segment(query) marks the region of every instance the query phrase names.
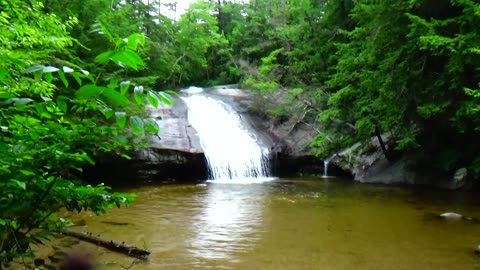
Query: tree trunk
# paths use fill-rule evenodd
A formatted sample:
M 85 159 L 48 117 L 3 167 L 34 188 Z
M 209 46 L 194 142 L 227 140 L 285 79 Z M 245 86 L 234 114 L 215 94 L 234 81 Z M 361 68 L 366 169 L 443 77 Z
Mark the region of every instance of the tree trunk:
M 78 239 L 98 245 L 113 251 L 119 252 L 135 258 L 145 259 L 151 253 L 148 251 L 134 246 L 130 246 L 124 243 L 120 243 L 106 240 L 88 233 L 82 232 L 78 232 L 67 230 L 61 230 L 61 234 L 77 238 Z
M 378 140 L 381 147 L 383 153 L 385 157 L 389 162 L 393 162 L 393 158 L 391 157 L 390 153 L 386 147 L 384 142 L 381 136 L 381 134 L 379 128 L 376 128 L 375 130 L 375 134 Z

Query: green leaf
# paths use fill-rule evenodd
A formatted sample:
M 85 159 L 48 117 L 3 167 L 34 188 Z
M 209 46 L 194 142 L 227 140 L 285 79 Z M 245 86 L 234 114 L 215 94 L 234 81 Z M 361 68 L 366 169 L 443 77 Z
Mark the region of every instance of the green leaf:
M 14 104 L 15 106 L 28 104 L 29 103 L 33 101 L 33 99 L 27 98 L 14 98 Z
M 51 83 L 53 79 L 53 75 L 50 73 L 44 73 L 45 79 L 48 83 Z
M 130 116 L 130 125 L 134 132 L 135 132 L 138 134 L 142 134 L 144 130 L 144 123 L 140 117 L 136 116 L 132 116 L 131 118 Z
M 87 76 L 86 74 L 87 79 L 88 79 L 93 83 L 95 83 L 95 79 L 92 74 L 88 74 Z
M 150 104 L 156 108 L 158 108 L 159 99 L 158 98 L 155 92 L 154 92 L 150 90 L 150 92 L 149 90 L 147 96 L 149 103 L 150 101 Z
M 102 93 L 102 95 L 106 97 L 112 101 L 115 102 L 120 105 L 125 106 L 128 104 L 128 98 L 127 98 L 119 92 L 116 91 L 112 89 L 106 88 Z
M 124 49 L 127 44 L 127 40 L 121 39 L 117 39 L 115 43 L 117 51 L 120 51 Z
M 35 103 L 34 106 L 36 110 L 38 115 L 41 116 L 44 111 L 44 109 L 42 105 L 38 103 Z
M 136 103 L 140 105 L 144 103 L 143 100 L 143 95 L 136 92 L 134 92 L 134 98 L 136 102 Z
M 34 175 L 35 175 L 35 173 L 31 171 L 27 170 L 20 170 L 21 173 L 27 176 Z
M 119 83 L 118 79 L 114 79 L 110 80 L 108 85 L 106 86 L 111 89 L 115 89 L 118 85 L 118 81 Z
M 9 76 L 9 75 L 8 71 L 4 68 L 0 68 L 0 81 L 1 81 L 5 78 Z
M 100 110 L 105 117 L 106 119 L 110 119 L 114 114 L 113 110 L 110 108 L 104 107 L 106 108 L 101 108 Z
M 73 72 L 72 75 L 77 82 L 80 86 L 82 85 L 82 81 L 78 72 Z
M 159 130 L 159 128 L 158 124 L 155 120 L 151 119 L 148 119 L 144 121 L 145 123 L 145 128 L 149 131 L 154 134 L 158 134 Z
M 164 92 L 171 95 L 178 95 L 178 93 L 174 90 L 165 90 L 161 92 Z
M 168 94 L 164 92 L 158 92 L 158 96 L 163 103 L 170 106 L 172 105 L 172 101 Z
M 115 62 L 116 64 L 136 70 L 138 66 L 134 59 L 132 59 L 125 51 L 121 51 L 116 53 L 111 57 L 111 60 Z
M 41 78 L 43 74 L 43 71 L 42 70 L 39 70 L 35 71 L 34 75 L 34 79 L 36 82 L 40 81 Z
M 27 68 L 23 71 L 26 73 L 31 73 L 43 70 L 44 68 L 44 66 L 42 65 L 35 65 L 33 66 L 32 66 L 28 68 Z
M 61 80 L 65 86 L 66 87 L 68 88 L 69 83 L 68 82 L 68 81 L 65 76 L 64 72 L 62 70 L 58 70 L 58 72 L 57 72 Z
M 17 229 L 18 227 L 18 225 L 17 220 L 12 220 L 10 221 L 10 225 L 13 229 Z
M 14 95 L 10 93 L 0 93 L 0 99 L 9 99 L 14 97 Z
M 95 163 L 86 153 L 82 153 L 85 155 L 83 155 L 83 159 L 89 163 L 89 164 L 94 165 L 95 165 Z
M 130 86 L 130 81 L 124 81 L 120 83 L 120 92 L 123 94 L 125 94 L 128 90 Z
M 143 86 L 138 86 L 134 87 L 134 98 L 137 104 L 143 104 L 143 90 L 144 90 Z
M 65 100 L 66 99 L 60 98 L 58 99 L 57 100 L 57 104 L 61 110 L 65 113 L 66 113 L 68 109 L 67 104 Z
M 116 121 L 120 128 L 124 128 L 126 124 L 126 113 L 124 112 L 115 112 Z
M 145 42 L 145 38 L 143 35 L 136 33 L 132 34 L 128 37 L 128 39 L 127 45 L 131 50 L 135 50 L 137 49 L 137 45 L 140 44 L 142 46 L 144 46 Z
M 100 63 L 104 64 L 104 63 L 108 62 L 115 53 L 114 51 L 106 51 L 97 56 L 95 60 Z
M 92 84 L 82 86 L 79 90 L 76 91 L 75 96 L 78 98 L 83 99 L 87 99 L 94 96 L 98 96 L 106 88 L 97 86 Z
M 137 65 L 140 66 L 144 66 L 144 63 L 140 56 L 135 52 L 131 50 L 127 50 L 123 52 L 124 57 L 126 57 L 130 59 L 130 61 L 134 62 L 136 66 Z
M 21 188 L 21 189 L 26 190 L 26 183 L 13 179 L 9 180 L 14 183 Z

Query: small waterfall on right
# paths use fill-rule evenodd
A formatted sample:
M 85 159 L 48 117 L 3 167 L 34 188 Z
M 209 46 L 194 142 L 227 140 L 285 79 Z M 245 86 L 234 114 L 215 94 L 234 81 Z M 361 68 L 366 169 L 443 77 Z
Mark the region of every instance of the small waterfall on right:
M 268 178 L 270 169 L 268 160 L 269 150 L 267 146 L 262 146 L 258 139 L 246 128 L 240 116 L 230 105 L 220 100 L 199 93 L 182 98 L 186 103 L 188 110 L 188 121 L 195 129 L 199 135 L 201 144 L 208 162 L 210 179 L 215 182 L 219 182 L 234 183 L 232 182 L 244 183 L 261 182 L 271 180 L 274 178 Z
M 329 164 L 332 160 L 338 156 L 338 154 L 336 153 L 334 154 L 323 161 L 324 163 L 324 172 L 323 177 L 328 177 L 328 168 Z

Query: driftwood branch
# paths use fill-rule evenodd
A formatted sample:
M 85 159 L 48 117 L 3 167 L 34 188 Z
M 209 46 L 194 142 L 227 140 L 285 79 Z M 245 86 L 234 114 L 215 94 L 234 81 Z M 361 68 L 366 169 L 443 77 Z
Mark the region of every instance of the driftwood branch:
M 63 230 L 60 232 L 64 235 L 69 236 L 88 242 L 98 245 L 110 250 L 122 253 L 135 258 L 145 259 L 150 253 L 149 251 L 133 246 L 128 245 L 122 242 L 122 243 L 106 240 L 88 233 L 83 232 L 79 232 L 67 230 Z

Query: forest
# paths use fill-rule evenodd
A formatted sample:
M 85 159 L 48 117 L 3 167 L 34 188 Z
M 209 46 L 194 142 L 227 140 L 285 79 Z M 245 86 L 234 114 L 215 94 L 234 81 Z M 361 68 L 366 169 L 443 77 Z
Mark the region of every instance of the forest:
M 257 101 L 254 110 L 282 122 L 294 113 L 304 115 L 302 120 L 316 126 L 319 131 L 309 149 L 320 159 L 340 149 L 385 133 L 391 136 L 383 153 L 389 161 L 407 155 L 421 169 L 450 173 L 465 166 L 474 179 L 480 177 L 480 43 L 480 4 L 474 0 L 414 0 L 404 1 L 382 0 L 305 0 L 195 1 L 184 12 L 177 9 L 179 1 L 143 0 L 0 0 L 0 269 L 21 256 L 35 258 L 31 246 L 53 238 L 68 222 L 57 215 L 60 210 L 73 211 L 89 210 L 99 214 L 112 207 L 130 204 L 135 195 L 114 192 L 106 185 L 83 185 L 81 170 L 102 153 L 112 152 L 127 157 L 132 150 L 142 148 L 147 142 L 148 134 L 158 132 L 158 125 L 144 114 L 143 105 L 170 104 L 176 89 L 188 86 L 212 86 L 224 84 L 238 84 L 252 93 Z M 34 266 L 42 266 L 43 260 L 38 258 Z

